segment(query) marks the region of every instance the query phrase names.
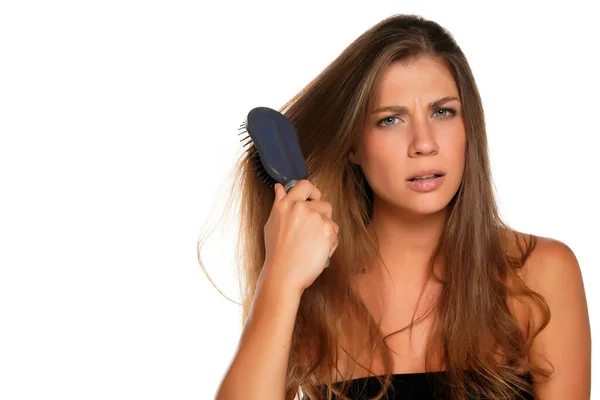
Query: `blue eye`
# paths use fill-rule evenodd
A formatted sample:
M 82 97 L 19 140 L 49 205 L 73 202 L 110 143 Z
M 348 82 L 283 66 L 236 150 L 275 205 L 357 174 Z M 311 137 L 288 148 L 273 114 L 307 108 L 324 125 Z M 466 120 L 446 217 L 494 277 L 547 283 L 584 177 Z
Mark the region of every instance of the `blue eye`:
M 440 108 L 434 111 L 434 115 L 436 118 L 443 119 L 451 118 L 457 114 L 456 110 L 451 108 Z M 382 119 L 377 122 L 377 125 L 383 127 L 388 127 L 396 125 L 394 122 L 396 120 L 402 120 L 396 116 L 390 116 Z
M 450 108 L 439 108 L 441 109 L 437 109 L 434 114 L 442 118 L 445 118 L 456 115 L 456 111 L 454 109 Z M 440 111 L 444 112 L 448 112 L 450 114 L 439 114 Z
M 386 117 L 379 121 L 378 124 L 380 126 L 391 126 L 395 125 L 393 123 L 394 119 L 400 119 L 397 117 Z M 391 123 L 388 123 L 389 122 Z

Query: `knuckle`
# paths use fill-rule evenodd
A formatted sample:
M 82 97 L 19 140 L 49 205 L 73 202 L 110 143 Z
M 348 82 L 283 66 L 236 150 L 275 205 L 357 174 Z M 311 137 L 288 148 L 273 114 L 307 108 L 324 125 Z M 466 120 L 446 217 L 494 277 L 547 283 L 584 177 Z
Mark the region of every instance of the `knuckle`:
M 308 188 L 314 186 L 310 181 L 306 179 L 302 179 L 301 181 L 296 184 L 299 185 L 304 186 Z
M 285 198 L 275 204 L 274 208 L 278 211 L 280 211 L 285 210 L 288 206 L 289 208 L 289 201 Z
M 304 202 L 295 202 L 291 208 L 291 212 L 295 217 L 302 218 L 306 218 L 310 213 L 310 209 L 306 203 Z
M 325 223 L 323 227 L 323 229 L 325 236 L 329 237 L 334 236 L 336 235 L 335 231 L 331 225 L 332 224 L 326 223 Z
M 305 212 L 306 210 L 306 206 L 305 202 L 297 201 L 293 203 L 291 207 L 294 212 Z
M 319 212 L 314 210 L 310 210 L 309 217 L 315 222 L 319 224 L 322 224 L 323 222 L 323 217 Z

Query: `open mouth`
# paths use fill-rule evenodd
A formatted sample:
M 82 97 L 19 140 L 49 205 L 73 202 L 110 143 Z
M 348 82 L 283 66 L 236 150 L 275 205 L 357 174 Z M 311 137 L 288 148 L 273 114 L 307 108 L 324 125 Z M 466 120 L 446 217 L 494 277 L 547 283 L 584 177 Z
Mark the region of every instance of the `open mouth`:
M 413 181 L 413 182 L 426 180 L 435 179 L 442 176 L 441 174 L 429 174 L 431 175 L 426 175 L 409 179 L 409 181 Z

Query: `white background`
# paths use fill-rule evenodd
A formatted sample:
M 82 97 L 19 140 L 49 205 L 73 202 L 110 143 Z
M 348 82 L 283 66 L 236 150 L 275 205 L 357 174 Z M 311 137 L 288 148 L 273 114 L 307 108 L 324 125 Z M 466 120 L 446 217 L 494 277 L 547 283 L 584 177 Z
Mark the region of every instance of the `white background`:
M 471 64 L 484 101 L 495 182 L 504 219 L 516 229 L 562 240 L 576 252 L 584 275 L 594 338 L 598 328 L 598 215 L 599 78 L 597 12 L 583 2 L 571 1 L 554 5 L 544 2 L 482 2 L 477 5 L 455 2 L 360 2 L 360 7 L 325 2 L 262 2 L 205 4 L 191 1 L 53 1 L 4 1 L 0 11 L 0 399 L 211 399 L 230 361 L 240 333 L 240 309 L 217 292 L 203 274 L 196 259 L 196 241 L 210 211 L 222 209 L 221 188 L 237 154 L 236 129 L 250 109 L 258 105 L 278 108 L 314 77 L 363 31 L 393 13 L 416 13 L 439 22 L 453 33 Z M 229 228 L 213 235 L 204 260 L 219 289 L 239 301 L 231 256 L 232 236 Z M 593 381 L 600 380 L 596 367 Z

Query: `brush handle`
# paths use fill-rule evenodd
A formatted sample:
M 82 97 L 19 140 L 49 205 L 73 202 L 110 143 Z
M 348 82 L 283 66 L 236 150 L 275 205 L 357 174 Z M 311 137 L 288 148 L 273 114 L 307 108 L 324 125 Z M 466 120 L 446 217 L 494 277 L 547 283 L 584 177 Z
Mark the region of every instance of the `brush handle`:
M 286 189 L 286 193 L 290 193 L 288 192 L 300 181 L 298 180 L 289 180 L 284 186 L 285 191 Z M 311 201 L 311 199 L 306 199 L 306 201 Z
M 289 180 L 284 186 L 287 194 L 299 181 L 300 180 Z

